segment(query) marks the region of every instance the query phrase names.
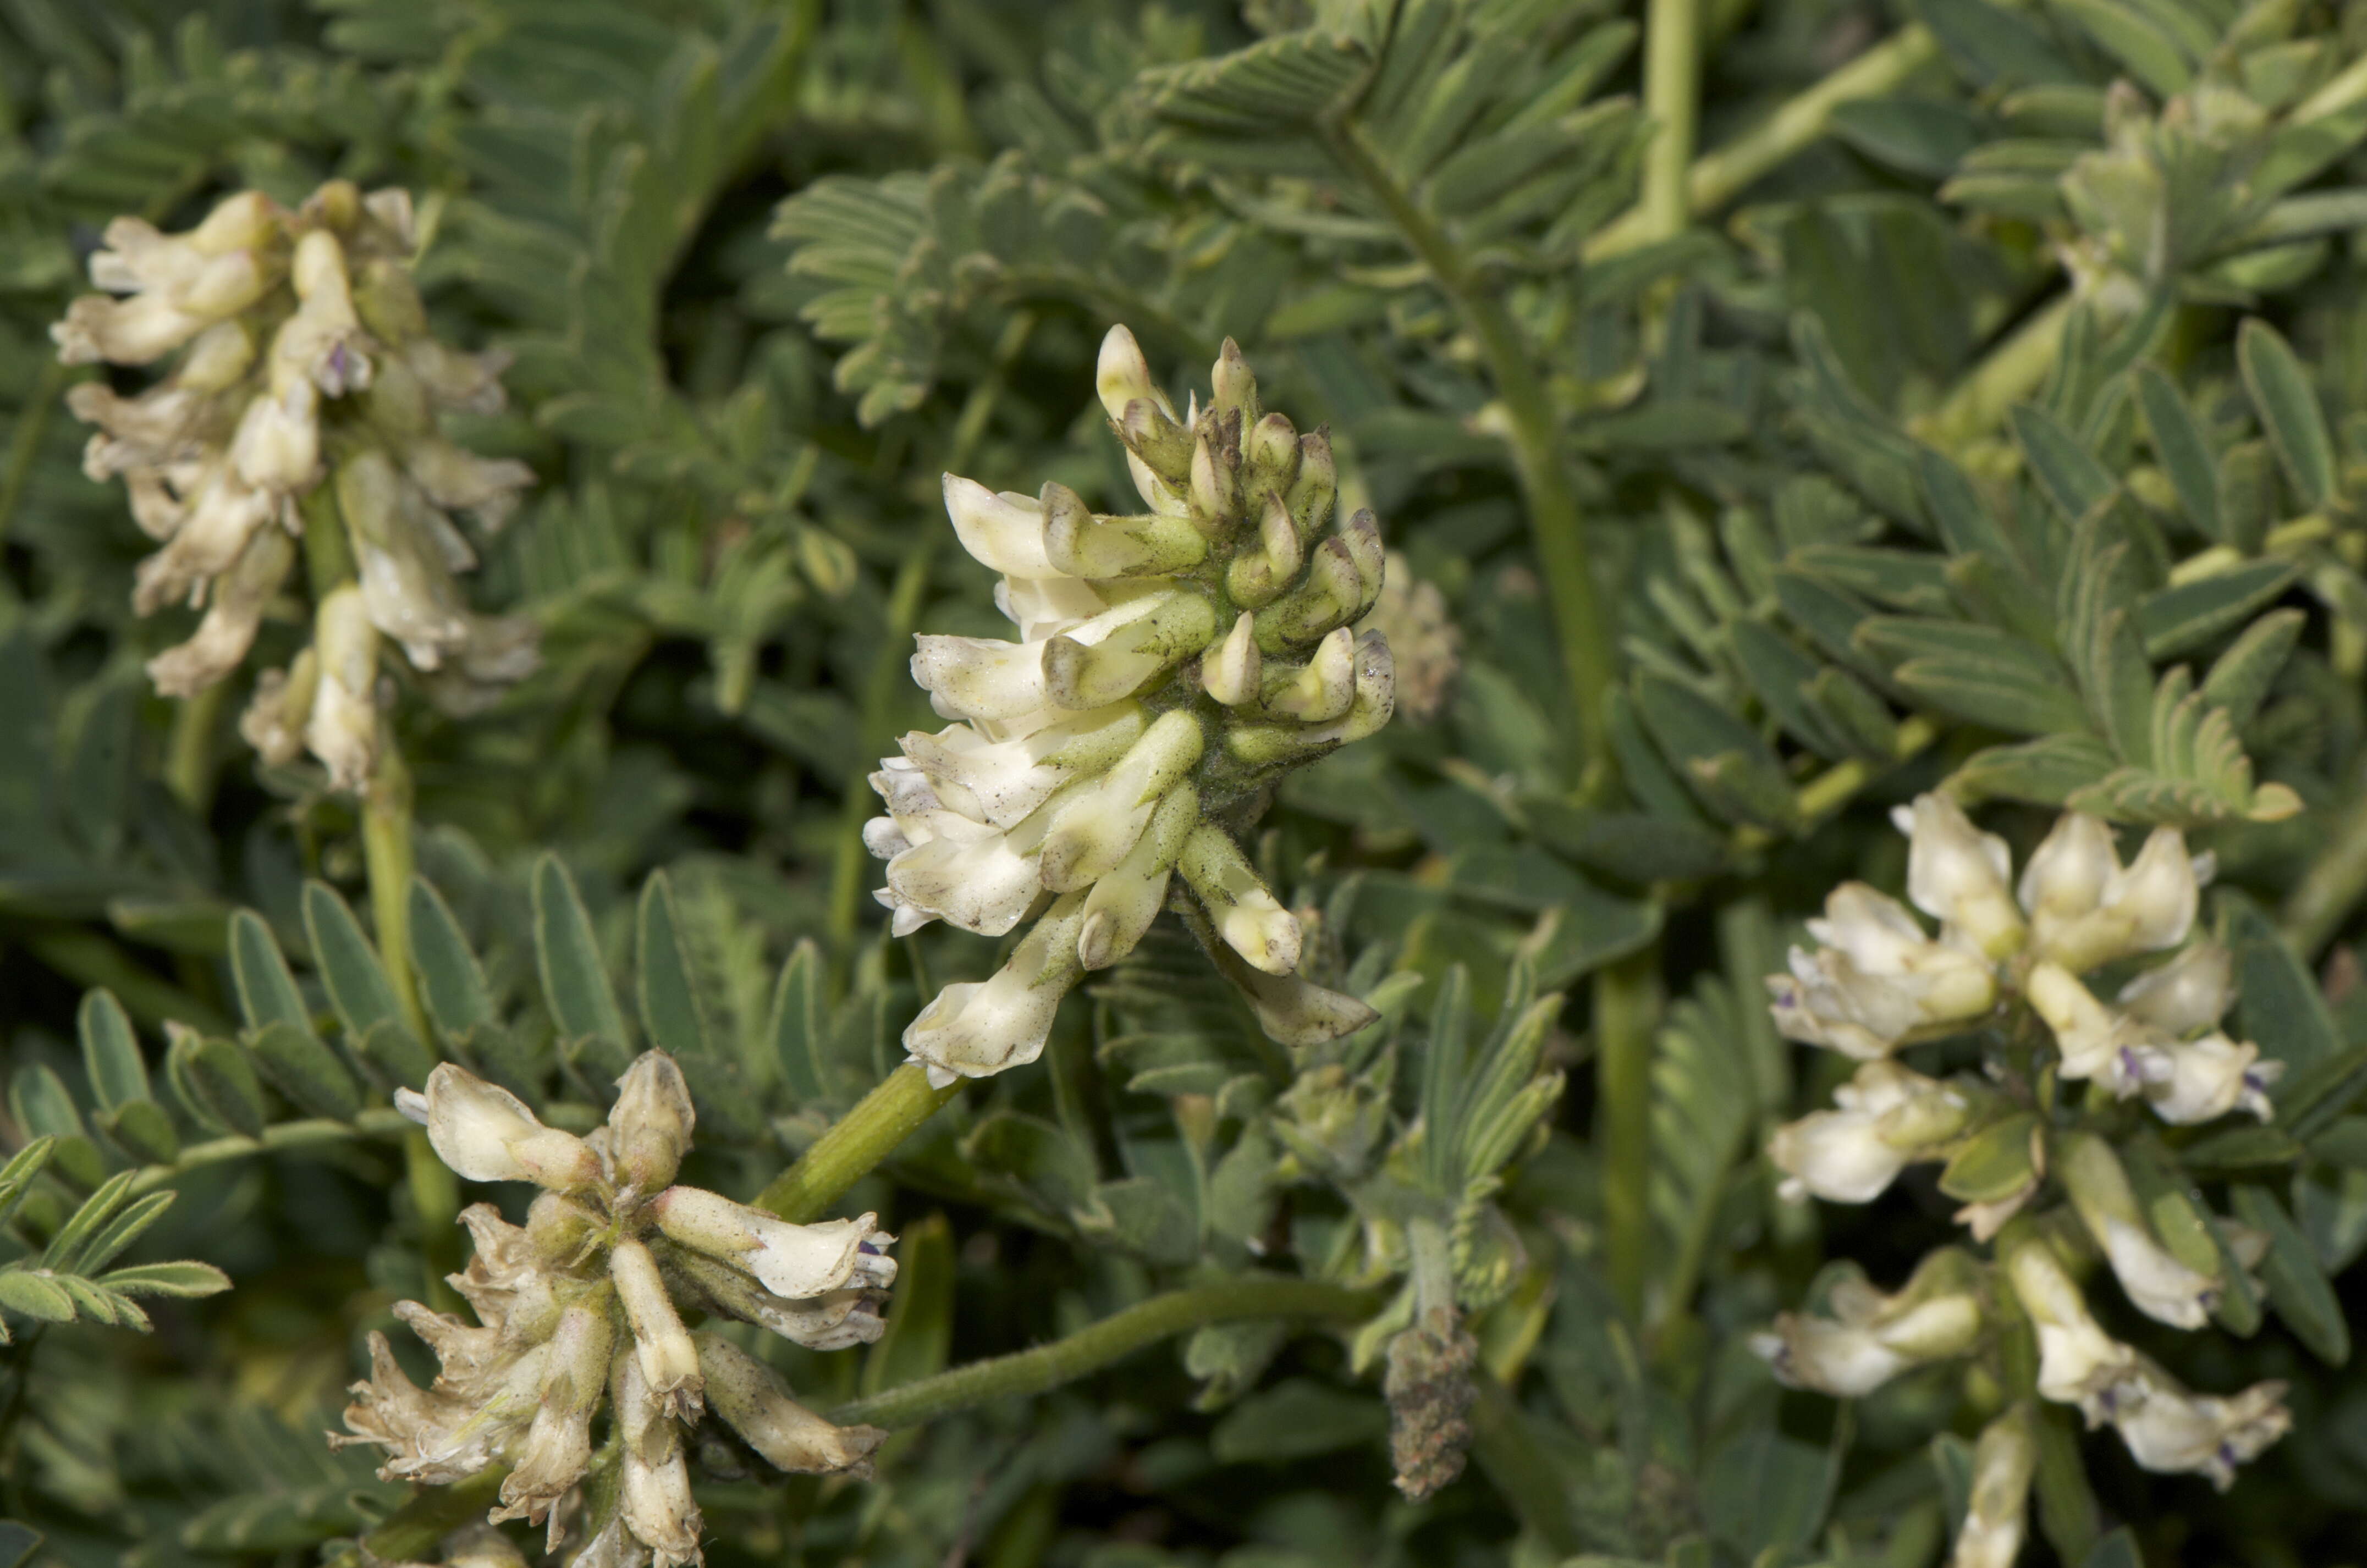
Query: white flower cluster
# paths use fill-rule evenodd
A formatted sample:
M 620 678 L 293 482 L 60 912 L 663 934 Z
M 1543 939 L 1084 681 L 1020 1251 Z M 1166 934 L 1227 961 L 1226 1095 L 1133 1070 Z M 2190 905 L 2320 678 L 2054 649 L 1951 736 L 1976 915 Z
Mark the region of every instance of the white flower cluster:
M 515 1097 L 448 1063 L 434 1069 L 425 1093 L 398 1091 L 397 1108 L 425 1126 L 438 1157 L 469 1180 L 528 1180 L 543 1188 L 522 1227 L 506 1224 L 490 1203 L 465 1210 L 475 1255 L 449 1281 L 474 1309 L 476 1325 L 410 1301 L 394 1309 L 437 1354 L 441 1373 L 425 1391 L 405 1377 L 382 1334 L 369 1335 L 372 1378 L 356 1385 L 336 1445 L 366 1442 L 387 1451 L 381 1478 L 448 1484 L 495 1465 L 509 1467 L 489 1521 L 520 1518 L 548 1526 L 549 1550 L 570 1547 L 574 1568 L 663 1568 L 700 1561 L 701 1522 L 685 1460 L 685 1439 L 708 1406 L 773 1465 L 788 1472 L 868 1472 L 867 1457 L 885 1435 L 875 1427 L 838 1427 L 799 1404 L 768 1366 L 718 1335 L 687 1331 L 675 1301 L 826 1350 L 877 1339 L 885 1326 L 876 1306 L 897 1270 L 872 1215 L 798 1226 L 697 1188 L 671 1184 L 693 1132 L 694 1108 L 674 1059 L 652 1050 L 626 1072 L 607 1123 L 583 1139 L 545 1125 Z M 595 1456 L 590 1430 L 605 1393 L 612 1405 L 615 1441 Z
M 1840 1110 L 1815 1114 L 1779 1131 L 1770 1150 L 1793 1195 L 1863 1203 L 1878 1195 L 1908 1163 L 1943 1157 L 1976 1114 L 1963 1092 L 1914 1073 L 1891 1059 L 1900 1044 L 1968 1029 L 2023 1002 L 2052 1034 L 2056 1078 L 2094 1081 L 2123 1100 L 2140 1096 L 2161 1120 L 2186 1125 L 2241 1110 L 2266 1120 L 2272 1111 L 2265 1090 L 2282 1067 L 2218 1029 L 2232 992 L 2230 955 L 2206 939 L 2124 985 L 2113 1005 L 2099 999 L 2078 976 L 2114 960 L 2178 948 L 2191 936 L 2210 859 L 2190 856 L 2176 829 L 2156 829 L 2132 863 L 2121 864 L 2108 827 L 2078 812 L 2062 817 L 2014 881 L 2004 840 L 1978 831 L 1948 797 L 1926 794 L 1897 815 L 1909 839 L 1908 895 L 1916 908 L 1941 923 L 1935 939 L 1904 906 L 1862 883 L 1844 884 L 1829 897 L 1823 919 L 1808 922 L 1819 948 L 1791 952 L 1788 974 L 1769 977 L 1773 1021 L 1786 1037 L 1839 1051 L 1865 1064 L 1836 1099 Z M 1984 1240 L 2014 1211 L 1995 1205 L 1964 1215 Z
M 2194 1124 L 2240 1110 L 2268 1120 L 2267 1088 L 2282 1066 L 2218 1028 L 2233 992 L 2231 955 L 2208 939 L 2190 943 L 2210 860 L 2190 855 L 2179 832 L 2159 828 L 2125 866 L 2104 822 L 2076 812 L 2061 818 L 2015 878 L 2004 840 L 1979 831 L 1945 795 L 1925 795 L 1895 815 L 1908 841 L 1908 897 L 1940 927 L 1933 937 L 1905 906 L 1859 883 L 1837 887 L 1810 930 L 1819 946 L 1790 953 L 1788 973 L 1769 977 L 1772 1016 L 1784 1035 L 1841 1052 L 1861 1063 L 1834 1106 L 1778 1129 L 1768 1145 L 1786 1197 L 1857 1203 L 1878 1198 L 1910 1163 L 1947 1159 L 2022 1107 L 1978 1080 L 1935 1081 L 1894 1059 L 1900 1045 L 1987 1024 L 2044 1040 L 2020 1077 L 2085 1082 L 2118 1100 L 2140 1099 L 2163 1122 Z M 1976 1242 L 1994 1239 L 2054 1177 L 2068 1205 L 2006 1234 L 2004 1263 L 1988 1267 L 1954 1247 L 1932 1253 L 1896 1296 L 1853 1281 L 1831 1292 L 1831 1317 L 1784 1314 L 1755 1346 L 1784 1382 L 1847 1398 L 1864 1394 L 1910 1367 L 1972 1354 L 2007 1293 L 2037 1325 L 2042 1355 L 2037 1397 L 2078 1404 L 2092 1427 L 2110 1421 L 2146 1469 L 2203 1473 L 2224 1489 L 2235 1469 L 2282 1434 L 2289 1421 L 2273 1382 L 2225 1399 L 2189 1393 L 2149 1360 L 2101 1334 L 2055 1249 L 2102 1258 L 2135 1308 L 2184 1330 L 2203 1327 L 2219 1294 L 2219 1278 L 2176 1257 L 2156 1233 L 2111 1143 L 2032 1118 L 2026 1172 L 2010 1190 L 1958 1212 Z M 2007 1413 L 1984 1436 L 1976 1458 L 1976 1505 L 1957 1544 L 1956 1568 L 2003 1568 L 2020 1549 L 2033 1444 L 2026 1414 Z M 2108 1004 L 2080 976 L 2105 964 L 2173 949 L 2174 956 L 2128 980 Z M 2230 1224 L 2241 1268 L 2257 1261 L 2260 1238 Z
M 225 199 L 194 230 L 168 236 L 136 217 L 111 220 L 88 268 L 100 293 L 79 298 L 51 331 L 65 364 L 146 365 L 177 352 L 173 373 L 148 391 L 127 399 L 96 379 L 74 386 L 67 401 L 77 417 L 99 428 L 85 448 L 85 471 L 96 480 L 122 477 L 138 525 L 162 546 L 138 570 L 133 604 L 142 615 L 184 602 L 206 609 L 196 634 L 148 664 L 158 691 L 185 697 L 221 681 L 244 660 L 267 608 L 292 570 L 305 523 L 297 504 L 330 478 L 359 584 L 327 593 L 315 609 L 315 642 L 287 669 L 265 674 L 241 730 L 268 760 L 284 763 L 309 749 L 340 788 L 362 788 L 374 753 L 377 641 L 388 636 L 458 704 L 526 673 L 536 660 L 532 625 L 472 615 L 454 581 L 476 558 L 450 514 L 467 512 L 490 529 L 504 521 L 533 473 L 521 463 L 478 458 L 439 433 L 439 410 L 496 411 L 504 355 L 458 354 L 432 337 L 409 267 L 416 240 L 408 194 L 331 181 L 292 212 L 253 191 Z
M 1212 398 L 1177 416 L 1129 332 L 1116 326 L 1101 346 L 1097 387 L 1147 512 L 1102 516 L 1057 482 L 1032 498 L 946 476 L 946 512 L 966 551 L 1002 575 L 995 597 L 1019 640 L 922 635 L 912 671 L 950 728 L 906 736 L 871 781 L 889 809 L 867 826 L 866 843 L 888 863 L 883 902 L 900 936 L 938 919 L 980 934 L 1003 935 L 1034 914 L 1037 922 L 991 979 L 946 987 L 904 1032 L 905 1048 L 938 1085 L 1035 1060 L 1062 998 L 1081 977 L 1129 953 L 1172 896 L 1277 1038 L 1325 1039 L 1370 1019 L 1361 1005 L 1297 979 L 1302 932 L 1218 821 L 1251 816 L 1279 773 L 1380 728 L 1394 707 L 1394 674 L 1387 639 L 1350 629 L 1380 596 L 1386 570 L 1377 527 L 1367 510 L 1335 523 L 1336 480 L 1328 436 L 1260 410 L 1254 380 L 1229 339 L 1212 373 Z

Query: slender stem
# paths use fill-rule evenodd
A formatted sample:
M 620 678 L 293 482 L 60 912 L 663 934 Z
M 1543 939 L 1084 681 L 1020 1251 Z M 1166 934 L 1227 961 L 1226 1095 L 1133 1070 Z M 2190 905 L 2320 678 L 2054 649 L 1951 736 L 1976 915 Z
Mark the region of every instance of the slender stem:
M 1650 240 L 1664 240 L 1682 231 L 1690 220 L 1689 169 L 1693 158 L 1698 125 L 1699 74 L 1699 0 L 1649 0 L 1647 16 L 1644 107 L 1655 129 L 1645 155 L 1638 213 Z
M 260 1136 L 236 1134 L 185 1146 L 172 1163 L 145 1167 L 134 1176 L 126 1196 L 137 1196 L 167 1185 L 185 1173 L 210 1165 L 266 1154 L 292 1152 L 368 1137 L 386 1137 L 402 1133 L 412 1126 L 398 1111 L 383 1107 L 363 1110 L 351 1122 L 322 1118 L 288 1122 L 267 1126 Z
M 409 919 L 410 890 L 416 872 L 413 830 L 413 783 L 390 722 L 381 723 L 370 789 L 361 803 L 365 863 L 379 955 L 409 1028 L 417 1040 L 435 1039 L 419 997 L 413 965 Z
M 2031 316 L 1963 379 L 1942 404 L 1918 422 L 1918 434 L 1943 447 L 1960 447 L 1997 428 L 2010 405 L 2032 395 L 2040 388 L 2056 364 L 2074 301 L 2067 292 Z
M 1693 162 L 1685 177 L 1685 206 L 1692 216 L 1705 215 L 1721 208 L 1761 177 L 1823 136 L 1834 108 L 1844 102 L 1885 95 L 1939 55 L 1936 38 L 1919 24 L 1908 27 L 1785 103 L 1751 131 Z M 1664 236 L 1649 209 L 1648 188 L 1647 201 L 1597 232 L 1584 248 L 1584 259 L 1590 263 L 1633 250 Z
M 2332 829 L 2331 840 L 2321 847 L 2304 878 L 2289 897 L 2282 911 L 2282 931 L 2288 944 L 2306 958 L 2316 957 L 2367 894 L 2367 790 L 2362 790 Z
M 1560 451 L 1559 424 L 1544 383 L 1493 280 L 1482 278 L 1467 255 L 1409 195 L 1353 121 L 1337 121 L 1326 127 L 1327 145 L 1342 168 L 1372 192 L 1455 308 L 1481 350 L 1499 395 L 1527 505 L 1533 544 L 1539 558 L 1577 717 L 1581 765 L 1586 782 L 1593 783 L 1609 766 L 1603 712 L 1615 671 L 1608 624 L 1601 612 L 1586 549 L 1584 519 Z
M 1649 1205 L 1651 1077 L 1653 1045 L 1662 1002 L 1658 943 L 1596 973 L 1592 986 L 1598 1093 L 1596 1144 L 1601 1162 L 1607 1271 L 1611 1287 L 1632 1321 L 1639 1322 L 1652 1249 Z
M 1940 730 L 1933 721 L 1920 715 L 1909 716 L 1899 725 L 1892 758 L 1886 761 L 1854 758 L 1840 762 L 1800 787 L 1796 794 L 1800 822 L 1797 832 L 1804 834 L 1894 767 L 1918 756 L 1938 739 Z M 1736 829 L 1729 841 L 1734 852 L 1741 854 L 1773 843 L 1775 836 L 1764 829 L 1748 825 Z
M 1370 1314 L 1378 1305 L 1375 1294 L 1312 1280 L 1251 1278 L 1179 1290 L 1139 1303 L 1052 1344 L 964 1366 L 836 1408 L 831 1417 L 841 1425 L 859 1422 L 895 1429 L 998 1398 L 1036 1394 L 1089 1374 L 1163 1339 L 1206 1325 L 1264 1318 L 1353 1321 Z
M 908 1062 L 891 1074 L 819 1138 L 794 1165 L 775 1179 L 756 1200 L 756 1205 L 794 1223 L 810 1223 L 930 1118 L 958 1090 L 958 1081 L 941 1089 L 930 1086 L 924 1069 Z

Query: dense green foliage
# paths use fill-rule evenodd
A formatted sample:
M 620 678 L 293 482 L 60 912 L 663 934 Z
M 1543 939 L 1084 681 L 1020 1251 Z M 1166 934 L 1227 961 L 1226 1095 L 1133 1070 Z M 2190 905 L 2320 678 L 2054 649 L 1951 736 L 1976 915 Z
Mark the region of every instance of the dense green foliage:
M 2032 1180 L 2029 1125 L 2111 1140 L 2166 1245 L 2224 1285 L 2198 1333 L 2145 1321 L 2099 1269 L 2086 1288 L 2107 1326 L 2198 1390 L 2289 1380 L 2293 1428 L 2218 1495 L 2044 1406 L 2028 1562 L 2295 1567 L 2361 1560 L 2367 1512 L 2367 1389 L 2348 1329 L 2367 1295 L 2367 6 L 2301 0 L 0 0 L 0 1563 L 424 1561 L 484 1496 L 412 1491 L 318 1440 L 398 1298 L 450 1309 L 463 1190 L 388 1101 L 450 1060 L 583 1133 L 638 1049 L 671 1051 L 697 1104 L 697 1181 L 753 1201 L 849 1112 L 899 1091 L 900 1034 L 945 984 L 989 976 L 1012 945 L 936 925 L 891 939 L 864 838 L 875 761 L 936 719 L 906 672 L 915 631 L 1002 636 L 987 571 L 955 546 L 939 476 L 1135 509 L 1093 381 L 1105 329 L 1128 324 L 1177 407 L 1234 340 L 1266 406 L 1331 435 L 1341 504 L 1382 519 L 1399 714 L 1228 825 L 1308 937 L 1300 973 L 1380 1014 L 1342 1039 L 1279 1045 L 1172 919 L 1070 997 L 1041 1061 L 961 1089 L 829 1212 L 878 1211 L 902 1269 L 876 1345 L 773 1354 L 803 1401 L 892 1428 L 872 1479 L 779 1477 L 710 1442 L 697 1481 L 714 1563 L 1848 1565 L 1947 1562 L 1986 1420 L 2029 1392 L 2030 1326 L 2006 1305 L 1983 1348 L 1844 1403 L 1778 1385 L 1750 1338 L 1861 1276 L 1891 1290 L 1958 1233 L 1948 1213 Z M 68 387 L 145 374 L 56 363 L 51 336 L 111 217 L 182 230 L 242 188 L 294 207 L 333 178 L 413 193 L 422 293 L 443 342 L 512 354 L 506 409 L 445 420 L 462 445 L 537 477 L 466 582 L 474 606 L 540 627 L 539 668 L 484 706 L 387 661 L 416 879 L 381 852 L 400 792 L 359 803 L 308 761 L 263 762 L 238 735 L 256 671 L 305 646 L 311 611 L 290 589 L 239 674 L 187 700 L 156 695 L 142 667 L 198 616 L 131 609 L 142 538 L 119 485 L 85 479 Z M 2217 863 L 2200 923 L 2234 954 L 2233 1033 L 2283 1066 L 2271 1119 L 2170 1127 L 2052 1080 L 1867 1206 L 1784 1202 L 1768 1138 L 1828 1102 L 1854 1063 L 1780 1038 L 1762 986 L 1837 883 L 1900 887 L 1908 856 L 1887 812 L 1943 784 L 2023 859 L 2064 809 L 2183 833 Z M 1472 1465 L 1425 1502 L 1392 1491 L 1391 1415 L 1418 1426 L 1411 1332 L 1438 1306 L 1465 1325 Z M 2010 1048 L 1957 1038 L 1907 1047 L 1920 1072 L 1976 1074 Z M 957 1368 L 1046 1346 L 971 1384 Z

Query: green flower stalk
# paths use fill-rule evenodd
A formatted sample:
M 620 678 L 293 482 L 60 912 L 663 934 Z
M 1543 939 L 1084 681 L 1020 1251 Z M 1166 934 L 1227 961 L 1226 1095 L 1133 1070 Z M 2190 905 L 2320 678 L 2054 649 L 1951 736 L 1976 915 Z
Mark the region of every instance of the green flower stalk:
M 304 541 L 316 592 L 314 643 L 285 670 L 265 672 L 240 729 L 267 761 L 283 766 L 309 750 L 339 789 L 366 789 L 376 750 L 376 667 L 380 637 L 393 639 L 446 704 L 465 709 L 534 667 L 532 623 L 472 614 L 455 581 L 476 558 L 454 514 L 498 528 L 534 476 L 521 462 L 479 458 L 441 434 L 442 410 L 497 411 L 505 355 L 459 354 L 432 335 L 410 269 L 417 241 L 409 195 L 330 181 L 292 211 L 253 191 L 227 198 L 193 230 L 171 236 L 133 217 L 112 220 L 89 268 L 99 293 L 79 298 L 51 331 L 64 364 L 146 365 L 177 354 L 171 374 L 146 392 L 127 399 L 96 379 L 73 388 L 68 401 L 75 416 L 98 427 L 85 454 L 92 479 L 123 479 L 137 524 L 161 546 L 138 569 L 133 604 L 142 615 L 179 603 L 205 607 L 196 634 L 147 665 L 160 693 L 187 698 L 223 680 L 243 661 Z
M 1386 561 L 1371 512 L 1335 519 L 1336 479 L 1328 436 L 1262 410 L 1253 377 L 1229 339 L 1214 368 L 1212 397 L 1178 416 L 1124 326 L 1102 344 L 1097 387 L 1147 512 L 1098 515 L 1067 487 L 1049 483 L 1033 499 L 946 475 L 946 511 L 966 551 L 1003 576 L 995 594 L 1019 641 L 922 635 L 912 671 L 950 728 L 906 736 L 871 781 L 889 810 L 867 826 L 866 845 L 889 863 L 881 899 L 900 936 L 936 919 L 997 937 L 1035 915 L 1036 923 L 991 980 L 946 987 L 906 1030 L 902 1043 L 937 1086 L 1034 1061 L 1064 997 L 1085 974 L 1126 958 L 1164 908 L 1176 907 L 1276 1040 L 1298 1045 L 1339 1036 L 1372 1020 L 1369 1008 L 1296 977 L 1303 943 L 1298 923 L 1254 871 L 1237 842 L 1285 773 L 1377 730 L 1392 715 L 1396 680 L 1387 638 L 1351 629 L 1381 597 Z

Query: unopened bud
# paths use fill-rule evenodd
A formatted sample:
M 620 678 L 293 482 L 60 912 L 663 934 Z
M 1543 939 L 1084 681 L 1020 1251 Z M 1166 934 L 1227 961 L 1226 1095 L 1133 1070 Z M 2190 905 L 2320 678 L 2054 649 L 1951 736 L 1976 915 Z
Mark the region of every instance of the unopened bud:
M 769 1367 L 719 1337 L 704 1333 L 694 1336 L 710 1401 L 718 1414 L 775 1468 L 792 1473 L 849 1473 L 866 1479 L 870 1473 L 870 1455 L 888 1436 L 881 1428 L 866 1426 L 837 1427 L 797 1402 L 786 1382 Z
M 608 1119 L 617 1180 L 636 1190 L 650 1193 L 671 1183 L 689 1145 L 695 1123 L 695 1111 L 680 1068 L 672 1056 L 662 1051 L 645 1051 L 617 1081 L 619 1095 Z

